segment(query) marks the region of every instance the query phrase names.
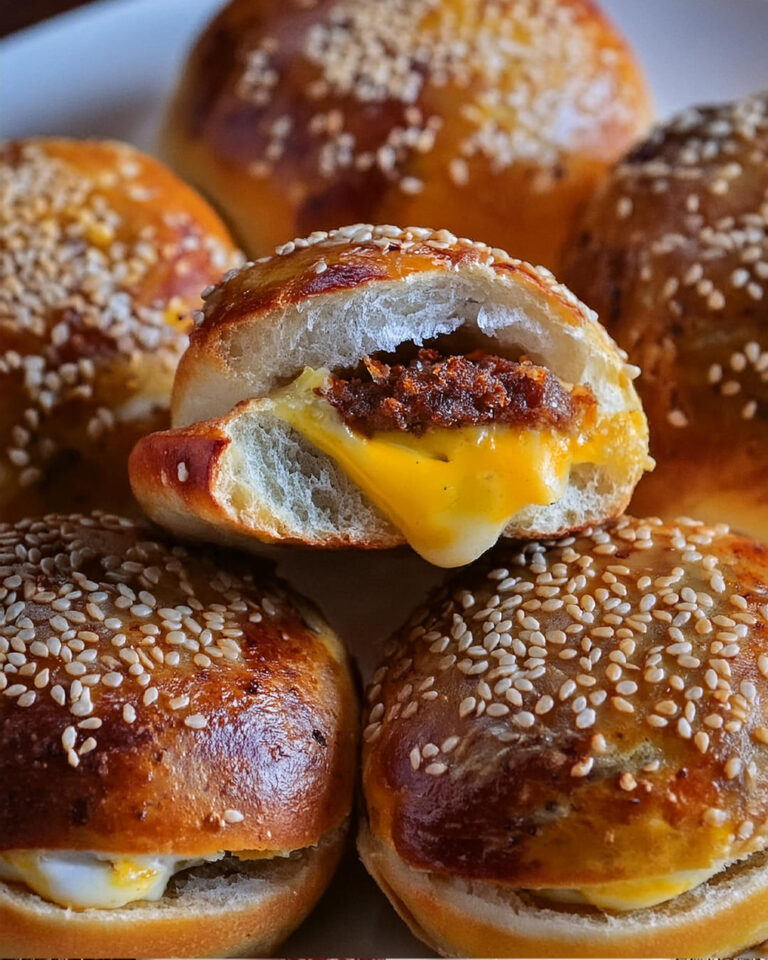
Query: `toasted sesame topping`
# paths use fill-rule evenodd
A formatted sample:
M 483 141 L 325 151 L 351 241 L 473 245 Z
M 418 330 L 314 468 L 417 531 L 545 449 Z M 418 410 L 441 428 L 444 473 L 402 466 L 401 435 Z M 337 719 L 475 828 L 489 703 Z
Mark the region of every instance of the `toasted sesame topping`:
M 321 8 L 305 25 L 292 28 L 289 41 L 280 30 L 266 36 L 251 28 L 241 31 L 246 40 L 236 56 L 243 68 L 235 84 L 237 96 L 252 109 L 263 133 L 260 153 L 251 157 L 248 169 L 253 178 L 264 179 L 301 149 L 323 178 L 374 171 L 410 195 L 419 193 L 424 183 L 413 172 L 421 157 L 440 150 L 451 183 L 460 190 L 474 179 L 478 157 L 498 171 L 517 163 L 534 164 L 539 172 L 534 188 L 545 192 L 557 179 L 556 168 L 574 143 L 595 135 L 595 128 L 634 128 L 636 105 L 631 85 L 622 83 L 620 49 L 601 32 L 598 45 L 590 18 L 555 0 L 522 0 L 512 3 L 469 3 L 457 15 L 434 0 L 338 0 Z M 283 88 L 302 98 L 306 108 L 284 113 Z M 458 103 L 458 110 L 435 111 L 441 102 Z M 375 118 L 361 128 L 360 117 Z M 462 134 L 456 136 L 458 111 Z
M 768 667 L 768 566 L 752 566 L 752 553 L 723 526 L 710 527 L 684 518 L 672 523 L 623 517 L 611 525 L 558 541 L 496 546 L 485 567 L 481 562 L 448 586 L 426 614 L 423 609 L 405 626 L 369 692 L 369 722 L 376 724 L 376 741 L 409 744 L 406 756 L 414 776 L 476 775 L 481 738 L 497 741 L 502 752 L 519 745 L 526 756 L 542 755 L 584 786 L 606 777 L 624 794 L 678 796 L 676 781 L 682 768 L 710 770 L 725 797 L 764 763 L 756 754 L 768 746 L 768 730 L 762 708 Z M 428 743 L 421 734 L 433 720 L 443 739 Z M 435 693 L 434 707 L 424 705 L 420 691 Z M 445 670 L 435 670 L 446 654 L 454 660 Z M 756 806 L 748 819 L 766 819 Z M 615 546 L 615 553 L 596 552 L 597 547 Z M 709 810 L 707 822 L 715 823 L 720 814 Z M 704 620 L 711 626 L 706 631 L 696 628 Z
M 728 104 L 686 110 L 662 126 L 614 168 L 604 200 L 593 209 L 589 260 L 574 265 L 574 286 L 578 272 L 603 276 L 593 262 L 609 255 L 615 263 L 633 262 L 632 276 L 603 283 L 606 289 L 627 280 L 621 312 L 612 331 L 625 346 L 632 342 L 631 358 L 643 368 L 641 387 L 653 392 L 656 402 L 666 403 L 666 423 L 675 428 L 696 427 L 705 433 L 710 429 L 712 401 L 722 397 L 719 416 L 732 418 L 737 430 L 739 420 L 764 422 L 768 403 L 768 334 L 763 303 L 768 275 L 768 206 L 765 193 L 768 150 L 768 94 L 761 92 Z M 694 350 L 706 361 L 706 369 L 689 378 Z M 623 245 L 632 250 L 621 257 L 616 253 Z M 603 227 L 615 238 L 605 242 Z
M 253 578 L 212 566 L 202 585 L 197 560 L 182 547 L 150 539 L 150 530 L 118 517 L 96 513 L 91 515 L 55 516 L 0 525 L 0 719 L 10 711 L 52 708 L 60 717 L 60 747 L 72 767 L 97 752 L 103 724 L 141 724 L 162 713 L 168 720 L 196 733 L 207 728 L 212 718 L 196 707 L 196 680 L 199 668 L 226 672 L 231 665 L 243 664 L 244 625 L 283 616 L 283 601 L 274 593 L 257 601 Z M 161 693 L 171 672 L 173 695 Z M 163 675 L 156 685 L 152 676 Z
M 192 729 L 199 730 L 203 729 L 207 726 L 208 722 L 207 718 L 200 714 L 194 714 L 185 718 L 184 725 Z
M 622 790 L 629 792 L 635 790 L 637 786 L 637 782 L 632 773 L 626 772 L 621 775 L 619 780 L 619 784 Z
M 705 823 L 714 826 L 719 826 L 727 822 L 728 816 L 724 810 L 717 808 L 709 808 L 704 814 L 703 818 Z
M 164 221 L 153 205 L 158 189 L 143 186 L 151 181 L 132 148 L 116 144 L 98 144 L 105 157 L 88 175 L 62 156 L 58 140 L 0 144 L 0 314 L 5 330 L 0 348 L 0 379 L 14 400 L 0 458 L 20 489 L 36 484 L 53 461 L 70 426 L 58 422 L 74 412 L 84 422 L 87 441 L 97 446 L 124 421 L 145 417 L 147 407 L 158 402 L 156 391 L 147 400 L 136 374 L 137 357 L 147 356 L 169 378 L 187 344 L 183 322 L 196 301 L 201 271 L 210 278 L 235 261 L 219 239 L 207 234 L 189 214 L 169 208 Z M 116 176 L 107 164 L 120 164 L 134 169 L 128 185 L 129 202 L 111 203 Z M 109 389 L 122 392 L 118 417 L 107 399 Z M 115 385 L 117 359 L 131 372 Z M 175 280 L 161 282 L 159 267 L 174 272 Z

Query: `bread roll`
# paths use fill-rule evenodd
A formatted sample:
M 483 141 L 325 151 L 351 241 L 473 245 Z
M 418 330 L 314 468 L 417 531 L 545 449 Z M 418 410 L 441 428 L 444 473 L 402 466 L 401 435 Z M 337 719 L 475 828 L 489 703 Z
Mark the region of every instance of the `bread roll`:
M 630 379 L 635 376 L 593 315 L 545 270 L 533 268 L 483 244 L 458 239 L 447 232 L 359 225 L 284 244 L 275 256 L 247 266 L 207 293 L 204 316 L 179 367 L 173 394 L 173 429 L 144 438 L 131 455 L 130 470 L 135 494 L 152 519 L 181 534 L 240 544 L 288 543 L 325 548 L 387 548 L 408 542 L 432 563 L 453 567 L 476 557 L 504 532 L 509 536 L 552 535 L 613 517 L 623 510 L 642 471 L 648 467 L 646 422 Z M 334 407 L 329 399 L 335 389 L 341 398 Z
M 358 221 L 444 226 L 461 236 L 478 237 L 530 261 L 556 270 L 559 250 L 571 220 L 604 171 L 648 127 L 650 108 L 646 84 L 625 41 L 591 0 L 288 0 L 233 0 L 207 27 L 189 56 L 166 121 L 163 150 L 174 167 L 204 191 L 223 212 L 252 258 L 267 254 L 286 237 Z
M 136 511 L 126 476 L 127 454 L 139 436 L 167 423 L 170 387 L 200 290 L 237 262 L 232 242 L 221 222 L 200 197 L 157 162 L 126 145 L 92 141 L 40 139 L 0 144 L 0 519 L 11 520 L 52 510 L 90 509 L 93 504 L 123 511 Z
M 0 526 L 4 624 L 0 652 L 0 948 L 4 957 L 69 956 L 115 957 L 269 955 L 309 911 L 329 880 L 342 849 L 355 776 L 357 716 L 354 690 L 343 646 L 315 609 L 270 578 L 261 566 L 218 554 L 194 555 L 151 529 L 108 514 L 48 517 Z
M 626 518 L 560 541 L 500 546 L 430 599 L 396 635 L 371 683 L 364 736 L 363 781 L 367 817 L 360 836 L 360 852 L 367 866 L 414 932 L 445 956 L 586 957 L 732 956 L 768 935 L 768 554 L 757 542 L 691 521 L 667 523 Z
M 753 536 L 768 540 L 768 322 L 765 305 L 768 258 L 766 191 L 768 187 L 768 95 L 762 93 L 731 104 L 687 110 L 659 129 L 616 167 L 582 219 L 567 251 L 565 279 L 598 313 L 612 335 L 642 369 L 638 385 L 651 426 L 651 450 L 659 466 L 640 483 L 631 509 L 668 517 L 683 514 L 713 522 L 723 520 Z

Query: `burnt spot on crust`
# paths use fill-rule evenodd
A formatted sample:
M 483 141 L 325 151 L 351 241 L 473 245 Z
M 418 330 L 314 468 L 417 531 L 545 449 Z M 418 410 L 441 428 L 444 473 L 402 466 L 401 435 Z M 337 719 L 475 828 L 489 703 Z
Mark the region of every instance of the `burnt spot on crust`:
M 580 418 L 579 413 L 596 402 L 590 390 L 581 387 L 572 394 L 550 371 L 527 360 L 513 361 L 478 350 L 466 355 L 444 355 L 433 349 L 422 349 L 408 364 L 390 365 L 368 357 L 364 361 L 368 376 L 344 380 L 333 376 L 326 397 L 350 427 L 368 436 L 380 431 L 396 430 L 421 435 L 430 427 L 454 428 L 498 422 L 533 427 L 567 430 Z
M 70 814 L 71 821 L 74 826 L 84 826 L 89 820 L 89 798 L 84 796 L 77 798 L 71 803 Z
M 323 733 L 317 729 L 312 730 L 312 736 L 321 747 L 327 747 L 327 741 Z

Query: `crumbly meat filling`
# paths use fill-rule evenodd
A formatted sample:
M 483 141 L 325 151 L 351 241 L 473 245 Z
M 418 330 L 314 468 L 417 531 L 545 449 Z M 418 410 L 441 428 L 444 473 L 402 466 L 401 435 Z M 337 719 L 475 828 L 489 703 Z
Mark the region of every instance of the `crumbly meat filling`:
M 550 371 L 527 360 L 511 361 L 477 349 L 468 355 L 445 355 L 434 349 L 422 349 L 407 365 L 390 365 L 368 357 L 363 360 L 369 376 L 345 380 L 333 376 L 325 396 L 351 428 L 367 436 L 382 431 L 398 430 L 419 435 L 432 426 L 446 428 L 495 423 L 505 423 L 537 428 L 548 427 L 568 431 L 596 401 L 588 388 L 577 387 L 571 392 Z

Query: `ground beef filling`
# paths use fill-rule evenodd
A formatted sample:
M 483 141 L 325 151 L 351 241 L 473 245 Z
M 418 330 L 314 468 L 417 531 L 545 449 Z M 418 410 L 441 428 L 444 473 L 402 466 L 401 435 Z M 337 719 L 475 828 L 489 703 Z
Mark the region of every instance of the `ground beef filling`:
M 416 357 L 406 365 L 389 365 L 370 358 L 364 360 L 369 377 L 344 380 L 333 376 L 325 396 L 351 428 L 367 436 L 382 431 L 398 430 L 420 435 L 430 427 L 457 427 L 495 423 L 505 423 L 538 428 L 550 427 L 564 432 L 572 429 L 595 402 L 590 390 L 578 387 L 571 392 L 549 371 L 526 360 L 512 361 L 478 350 L 466 355 L 444 355 L 433 349 L 421 349 Z

